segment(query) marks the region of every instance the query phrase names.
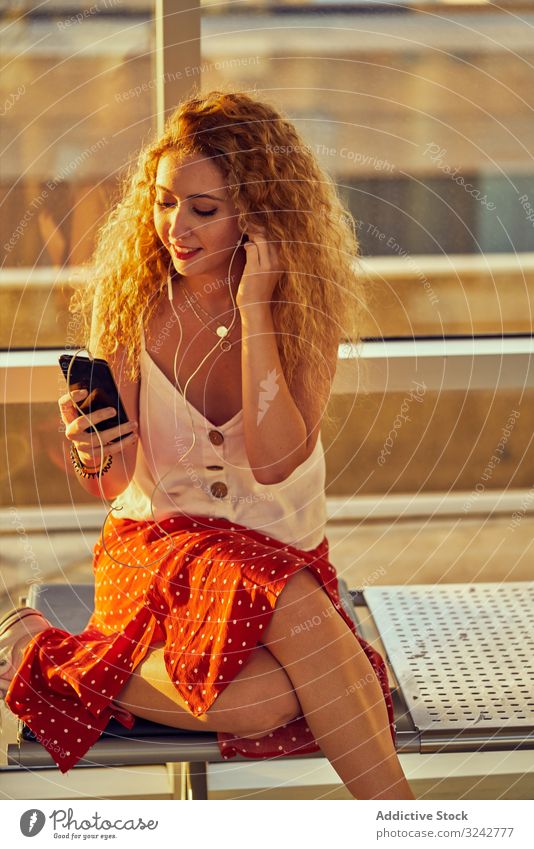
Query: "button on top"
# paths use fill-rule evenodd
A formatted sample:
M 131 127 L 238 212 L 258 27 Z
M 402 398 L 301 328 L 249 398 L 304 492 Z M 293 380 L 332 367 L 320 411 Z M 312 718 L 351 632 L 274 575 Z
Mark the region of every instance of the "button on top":
M 224 440 L 224 436 L 220 431 L 214 430 L 210 430 L 208 435 L 210 440 L 212 444 L 217 445 L 221 445 Z
M 225 483 L 221 481 L 217 481 L 212 484 L 210 488 L 211 492 L 214 496 L 218 498 L 222 498 L 227 495 L 228 489 Z

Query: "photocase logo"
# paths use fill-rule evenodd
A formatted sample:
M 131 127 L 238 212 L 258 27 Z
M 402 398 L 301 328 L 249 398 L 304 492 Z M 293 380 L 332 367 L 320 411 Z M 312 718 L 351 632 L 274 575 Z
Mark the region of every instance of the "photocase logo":
M 260 383 L 261 390 L 259 394 L 259 409 L 257 419 L 257 425 L 259 425 L 267 411 L 271 402 L 279 391 L 279 387 L 277 380 L 279 376 L 275 368 L 268 372 L 267 378 L 263 379 Z
M 29 809 L 23 813 L 20 819 L 20 829 L 23 835 L 28 837 L 32 837 L 40 833 L 46 821 L 45 813 L 38 809 Z

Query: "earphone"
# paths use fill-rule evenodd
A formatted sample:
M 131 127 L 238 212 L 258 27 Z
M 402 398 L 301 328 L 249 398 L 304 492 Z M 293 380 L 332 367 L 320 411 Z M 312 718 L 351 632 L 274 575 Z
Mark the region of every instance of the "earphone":
M 187 410 L 192 430 L 193 440 L 191 444 L 177 462 L 181 462 L 193 448 L 196 442 L 196 435 L 191 414 L 186 396 L 188 385 L 207 359 L 219 345 L 218 340 L 204 357 L 185 383 L 183 392 L 179 393 Z M 180 335 L 173 362 L 173 372 L 176 386 L 178 386 L 177 367 L 177 357 L 181 346 L 183 334 L 182 325 L 173 303 L 172 280 L 171 270 L 172 260 L 171 256 L 167 270 L 167 296 L 174 315 L 178 322 L 180 330 Z M 105 518 L 101 532 L 102 545 L 106 553 L 115 563 L 131 568 L 147 568 L 158 562 L 168 555 L 169 551 L 147 564 L 127 564 L 114 557 L 108 550 L 105 540 L 105 524 L 110 514 L 115 510 L 123 510 L 122 506 L 110 509 Z M 243 232 L 233 251 L 228 270 L 228 280 L 233 309 L 232 318 L 228 331 L 232 329 L 236 319 L 237 309 L 230 281 L 231 266 L 237 249 L 248 240 L 248 235 Z M 154 513 L 154 496 L 162 481 L 172 470 L 172 466 L 164 475 L 159 477 L 150 496 L 150 508 L 153 522 L 171 542 L 171 548 L 175 547 L 174 540 L 160 524 L 156 519 Z M 70 391 L 70 372 L 74 361 L 79 352 L 85 350 L 89 353 L 90 359 L 94 359 L 87 348 L 80 348 L 75 353 L 69 365 L 67 376 L 67 384 L 70 399 L 77 410 L 84 416 L 84 413 L 72 397 Z M 104 460 L 104 444 L 100 436 L 99 430 L 94 429 L 99 441 L 102 453 L 99 474 L 97 479 L 102 497 L 105 498 L 101 484 L 102 467 Z

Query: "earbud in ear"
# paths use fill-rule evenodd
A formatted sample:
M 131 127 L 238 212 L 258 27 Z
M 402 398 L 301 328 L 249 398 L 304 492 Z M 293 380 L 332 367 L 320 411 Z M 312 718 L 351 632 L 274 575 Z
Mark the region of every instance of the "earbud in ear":
M 170 268 L 171 266 L 172 260 L 172 258 L 168 268 L 167 275 L 167 288 L 168 300 L 171 301 L 173 300 L 172 279 Z
M 247 233 L 243 233 L 240 240 L 239 244 L 243 244 L 250 240 Z

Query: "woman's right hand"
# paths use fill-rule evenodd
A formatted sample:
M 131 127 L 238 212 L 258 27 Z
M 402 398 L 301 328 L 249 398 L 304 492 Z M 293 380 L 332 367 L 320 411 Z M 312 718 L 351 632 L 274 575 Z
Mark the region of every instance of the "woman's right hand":
M 65 432 L 65 437 L 74 443 L 83 464 L 89 468 L 99 468 L 104 457 L 117 454 L 130 445 L 134 444 L 138 441 L 137 422 L 129 421 L 115 427 L 98 432 L 99 436 L 95 432 L 84 433 L 85 429 L 90 426 L 115 416 L 116 412 L 113 408 L 105 408 L 86 415 L 80 415 L 68 393 L 59 398 L 58 402 L 61 418 L 66 427 Z M 86 390 L 76 390 L 71 393 L 75 402 L 79 404 L 87 394 Z M 130 434 L 116 443 L 108 444 L 111 440 L 125 433 Z M 103 452 L 100 444 L 99 435 L 104 447 Z

